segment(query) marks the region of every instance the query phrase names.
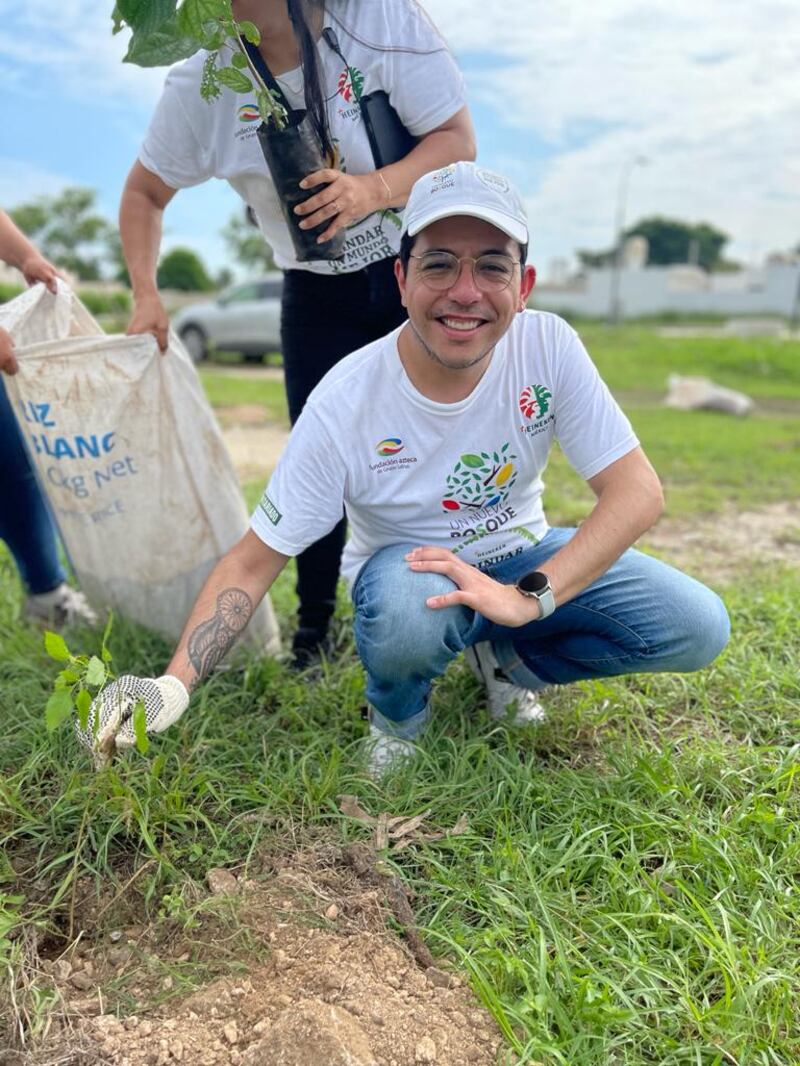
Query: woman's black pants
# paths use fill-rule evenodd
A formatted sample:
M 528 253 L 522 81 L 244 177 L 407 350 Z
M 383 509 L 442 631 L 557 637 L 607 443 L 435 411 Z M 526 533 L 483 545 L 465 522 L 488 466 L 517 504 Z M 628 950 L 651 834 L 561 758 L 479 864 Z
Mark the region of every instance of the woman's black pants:
M 343 357 L 389 332 L 406 319 L 394 273 L 394 259 L 382 259 L 355 272 L 337 275 L 323 275 L 301 270 L 286 270 L 283 289 L 281 330 L 285 381 L 291 424 L 295 424 L 310 393 L 326 373 Z M 298 629 L 308 631 L 306 639 L 316 631 L 319 640 L 323 639 L 335 606 L 336 590 L 346 525 L 344 518 L 329 535 L 312 545 L 297 558 L 297 592 L 299 600 Z

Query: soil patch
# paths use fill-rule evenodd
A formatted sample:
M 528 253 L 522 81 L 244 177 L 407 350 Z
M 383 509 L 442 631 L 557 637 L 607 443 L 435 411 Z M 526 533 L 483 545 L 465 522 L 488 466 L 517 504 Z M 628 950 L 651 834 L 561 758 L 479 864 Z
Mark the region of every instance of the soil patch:
M 266 858 L 259 881 L 242 881 L 234 871 L 209 871 L 209 895 L 237 900 L 237 915 L 261 950 L 243 962 L 238 975 L 221 977 L 188 994 L 174 995 L 180 963 L 202 965 L 202 953 L 214 954 L 215 944 L 205 928 L 161 946 L 152 942 L 152 930 L 132 929 L 103 934 L 94 945 L 85 942 L 58 958 L 40 963 L 62 1004 L 45 1045 L 0 1061 L 27 1066 L 108 1063 L 117 1066 L 165 1066 L 177 1062 L 214 1066 L 413 1066 L 418 1063 L 496 1065 L 504 1042 L 493 1019 L 464 984 L 441 963 L 422 967 L 407 943 L 386 928 L 391 903 L 371 860 L 366 872 L 361 859 L 372 847 L 357 845 L 356 860 L 339 847 L 322 842 L 283 856 Z M 126 966 L 132 976 L 124 995 L 113 996 L 114 980 Z M 396 820 L 401 835 L 413 820 Z
M 718 514 L 681 519 L 664 519 L 642 539 L 643 547 L 655 551 L 670 563 L 715 585 L 727 584 L 745 569 L 752 571 L 754 565 L 777 564 L 800 569 L 800 504 L 793 502 L 780 502 L 749 511 L 731 510 Z
M 275 467 L 288 439 L 288 430 L 274 423 L 266 423 L 262 425 L 244 424 L 226 426 L 220 417 L 223 428 L 223 436 L 238 475 L 241 481 L 260 479 L 265 480 Z M 219 409 L 216 414 L 222 415 Z

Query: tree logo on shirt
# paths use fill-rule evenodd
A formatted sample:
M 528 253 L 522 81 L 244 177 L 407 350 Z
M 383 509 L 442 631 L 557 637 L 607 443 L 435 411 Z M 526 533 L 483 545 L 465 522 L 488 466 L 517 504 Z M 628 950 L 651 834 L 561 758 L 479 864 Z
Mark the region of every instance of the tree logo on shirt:
M 358 68 L 352 67 L 346 67 L 342 72 L 338 79 L 337 88 L 338 92 L 347 103 L 360 97 L 364 84 L 364 75 Z
M 525 417 L 539 419 L 549 410 L 549 402 L 552 398 L 552 393 L 545 385 L 526 385 L 522 390 L 519 399 L 519 408 Z
M 443 510 L 450 512 L 463 510 L 472 511 L 505 503 L 517 477 L 517 470 L 515 464 L 517 457 L 509 452 L 510 445 L 507 441 L 497 452 L 462 453 L 453 471 L 447 478 L 447 492 L 442 501 Z
M 404 444 L 400 438 L 387 438 L 376 444 L 376 451 L 378 455 L 386 457 L 395 455 L 403 450 Z
M 238 110 L 239 121 L 243 123 L 249 123 L 257 121 L 260 121 L 261 117 L 258 107 L 253 104 L 247 104 L 242 106 Z

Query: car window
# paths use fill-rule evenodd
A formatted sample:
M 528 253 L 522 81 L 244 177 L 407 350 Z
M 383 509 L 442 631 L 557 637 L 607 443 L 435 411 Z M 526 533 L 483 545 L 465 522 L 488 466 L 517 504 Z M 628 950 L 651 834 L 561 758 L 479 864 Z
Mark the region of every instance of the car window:
M 263 299 L 280 299 L 282 291 L 282 280 L 270 280 L 262 283 L 260 287 L 260 297 Z
M 258 283 L 247 283 L 231 291 L 225 295 L 224 300 L 226 304 L 257 300 L 259 297 L 259 287 Z

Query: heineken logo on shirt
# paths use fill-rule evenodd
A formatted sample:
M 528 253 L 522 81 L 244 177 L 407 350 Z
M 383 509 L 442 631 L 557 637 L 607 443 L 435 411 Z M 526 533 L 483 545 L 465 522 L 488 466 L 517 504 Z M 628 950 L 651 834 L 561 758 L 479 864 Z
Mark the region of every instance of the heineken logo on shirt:
M 461 455 L 452 472 L 447 478 L 447 492 L 441 501 L 445 512 L 465 511 L 475 511 L 505 503 L 517 477 L 516 456 L 510 453 L 510 443 L 506 442 L 498 451 L 489 452 L 465 453 Z
M 546 386 L 538 384 L 524 386 L 519 397 L 519 408 L 525 417 L 539 419 L 549 410 L 549 402 L 552 398 L 552 393 Z
M 342 72 L 339 77 L 337 85 L 337 90 L 340 96 L 348 103 L 359 98 L 362 92 L 364 84 L 364 75 L 358 68 L 352 67 L 346 67 Z

